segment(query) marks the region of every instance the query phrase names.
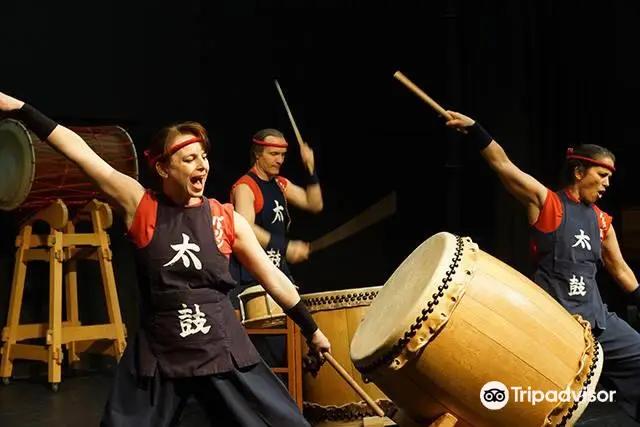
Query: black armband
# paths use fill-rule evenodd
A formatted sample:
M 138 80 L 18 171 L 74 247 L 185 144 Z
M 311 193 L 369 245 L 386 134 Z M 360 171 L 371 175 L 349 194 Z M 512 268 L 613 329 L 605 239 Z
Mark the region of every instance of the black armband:
M 310 175 L 307 182 L 307 185 L 312 185 L 319 184 L 319 179 L 316 171 L 314 171 L 313 174 Z
M 27 103 L 25 103 L 19 110 L 15 110 L 12 115 L 16 119 L 21 121 L 43 141 L 45 141 L 54 130 L 58 124 L 54 121 Z
M 638 286 L 635 290 L 630 293 L 631 298 L 638 307 L 640 307 L 640 286 Z
M 465 128 L 467 132 L 466 138 L 474 145 L 480 150 L 484 149 L 490 144 L 493 139 L 491 135 L 476 121 L 472 126 Z
M 286 256 L 287 248 L 289 241 L 286 237 L 272 233 L 269 241 L 268 246 L 274 248 L 278 250 L 282 256 Z
M 315 332 L 318 328 L 317 324 L 312 317 L 308 309 L 301 299 L 298 303 L 289 309 L 285 310 L 285 314 L 287 314 L 300 328 L 302 333 L 309 342 Z

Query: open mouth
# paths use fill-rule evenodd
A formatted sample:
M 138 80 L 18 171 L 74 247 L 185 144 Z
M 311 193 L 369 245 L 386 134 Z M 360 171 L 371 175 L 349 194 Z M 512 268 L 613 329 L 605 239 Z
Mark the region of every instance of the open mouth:
M 602 198 L 606 190 L 599 190 L 598 193 L 598 199 Z
M 206 176 L 202 175 L 203 176 L 194 176 L 190 178 L 190 182 L 193 187 L 197 190 L 201 190 L 203 189 L 204 181 Z

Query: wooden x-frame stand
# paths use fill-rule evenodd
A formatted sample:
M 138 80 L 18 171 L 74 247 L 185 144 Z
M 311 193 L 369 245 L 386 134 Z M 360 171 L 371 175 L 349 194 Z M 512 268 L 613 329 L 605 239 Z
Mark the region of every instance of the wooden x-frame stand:
M 7 324 L 2 331 L 2 341 L 0 373 L 3 383 L 8 384 L 12 373 L 14 360 L 19 359 L 42 361 L 48 363 L 48 380 L 55 392 L 61 380 L 61 369 L 63 358 L 62 345 L 66 346 L 71 363 L 79 361 L 78 354 L 86 351 L 112 355 L 119 360 L 126 346 L 126 330 L 122 320 L 113 270 L 109 237 L 106 230 L 111 227 L 113 220 L 111 208 L 107 204 L 93 200 L 81 209 L 73 219 L 69 220 L 68 207 L 59 199 L 29 218 L 22 226 L 16 241 L 17 247 Z M 109 324 L 83 326 L 79 318 L 77 285 L 77 263 L 78 259 L 91 259 L 99 262 L 107 309 Z M 49 262 L 49 323 L 29 324 L 19 324 L 28 262 L 35 260 Z M 50 227 L 49 234 L 33 235 L 33 225 L 39 221 L 45 221 Z M 80 221 L 91 221 L 93 233 L 75 233 L 75 225 Z M 63 274 L 66 290 L 66 321 L 62 321 Z M 19 341 L 44 337 L 46 345 L 23 344 Z

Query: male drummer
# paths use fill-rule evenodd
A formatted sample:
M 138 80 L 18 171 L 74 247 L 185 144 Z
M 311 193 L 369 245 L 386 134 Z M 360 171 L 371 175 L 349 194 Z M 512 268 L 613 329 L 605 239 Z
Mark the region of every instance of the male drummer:
M 604 362 L 600 382 L 605 388 L 616 391 L 616 401 L 628 415 L 640 422 L 640 334 L 625 321 L 609 310 L 601 297 L 596 278 L 599 267 L 603 266 L 632 302 L 640 305 L 640 288 L 636 275 L 623 258 L 612 222 L 612 217 L 598 207 L 597 203 L 609 188 L 609 180 L 615 171 L 615 156 L 606 148 L 591 143 L 570 148 L 566 154 L 564 184 L 560 190 L 553 191 L 512 163 L 505 151 L 481 125 L 471 118 L 450 110 L 451 119 L 445 124 L 464 133 L 469 144 L 477 150 L 497 174 L 507 190 L 525 206 L 530 226 L 532 248 L 537 262 L 533 280 L 572 314 L 578 314 L 590 323 L 594 334 L 604 350 Z
M 288 209 L 288 203 L 312 213 L 320 213 L 323 208 L 323 199 L 321 189 L 315 167 L 313 150 L 305 142 L 300 145 L 300 154 L 308 176 L 305 189 L 297 185 L 279 174 L 289 147 L 281 131 L 274 129 L 262 129 L 253 136 L 250 150 L 251 164 L 250 170 L 233 184 L 231 191 L 231 202 L 238 213 L 247 219 L 262 246 L 273 263 L 279 268 L 295 283 L 287 263 L 300 263 L 309 257 L 309 243 L 298 240 L 289 240 L 287 236 L 291 220 Z M 229 295 L 235 307 L 239 306 L 237 295 L 247 288 L 258 284 L 247 270 L 238 266 L 239 284 Z M 267 361 L 268 356 L 263 354 Z

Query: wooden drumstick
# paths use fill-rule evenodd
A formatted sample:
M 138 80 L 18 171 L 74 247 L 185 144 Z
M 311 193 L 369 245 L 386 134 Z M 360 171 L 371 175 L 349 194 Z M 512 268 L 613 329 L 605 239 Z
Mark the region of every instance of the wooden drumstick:
M 302 146 L 303 142 L 301 135 L 296 125 L 295 121 L 289 108 L 287 102 L 279 84 L 277 80 L 274 80 L 276 86 L 284 105 L 293 128 L 295 134 L 297 139 L 300 146 Z
M 357 216 L 321 237 L 310 243 L 310 252 L 316 252 L 347 238 L 384 219 L 396 213 L 396 194 L 395 191 L 384 198 Z
M 382 409 L 353 379 L 346 371 L 333 357 L 330 353 L 324 351 L 323 355 L 326 359 L 336 370 L 343 378 L 366 402 L 376 413 L 380 417 L 385 417 L 386 415 Z
M 453 118 L 449 113 L 423 91 L 418 87 L 399 71 L 394 72 L 394 77 L 401 82 L 412 91 L 448 120 L 452 120 Z

